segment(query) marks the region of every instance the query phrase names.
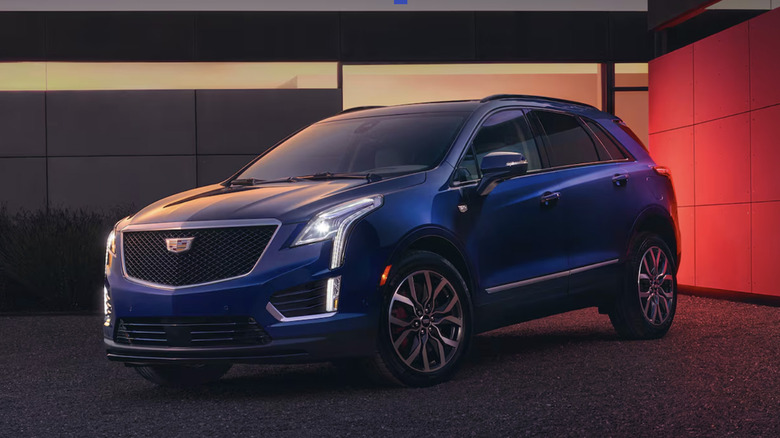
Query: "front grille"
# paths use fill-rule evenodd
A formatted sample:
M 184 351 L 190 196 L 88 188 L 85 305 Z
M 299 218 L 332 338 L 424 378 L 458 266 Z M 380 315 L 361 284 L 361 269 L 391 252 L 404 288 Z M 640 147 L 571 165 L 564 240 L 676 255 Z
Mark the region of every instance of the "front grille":
M 182 347 L 203 347 L 257 345 L 262 345 L 270 342 L 270 338 L 260 325 L 251 317 L 236 318 L 145 318 L 119 319 L 115 335 L 115 341 L 122 344 Z
M 288 289 L 274 293 L 270 299 L 271 304 L 286 318 L 326 313 L 327 284 L 327 280 L 310 283 L 294 288 Z
M 268 244 L 276 229 L 276 225 L 264 226 L 148 231 L 133 231 L 123 232 L 123 249 L 125 269 L 128 277 L 156 284 L 168 286 L 184 286 L 211 282 L 241 276 L 251 271 Z M 172 238 L 193 238 L 190 249 L 184 252 L 174 253 L 167 249 L 166 240 Z

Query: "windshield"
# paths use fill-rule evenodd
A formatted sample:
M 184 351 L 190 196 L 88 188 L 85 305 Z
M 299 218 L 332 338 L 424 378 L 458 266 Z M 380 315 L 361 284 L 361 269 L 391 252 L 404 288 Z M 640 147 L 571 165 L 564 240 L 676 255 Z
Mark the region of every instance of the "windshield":
M 265 181 L 301 176 L 330 173 L 338 175 L 356 174 L 387 176 L 416 172 L 433 168 L 442 160 L 467 115 L 466 113 L 429 113 L 422 114 L 394 115 L 323 122 L 306 128 L 269 151 L 238 176 L 239 179 L 253 179 Z

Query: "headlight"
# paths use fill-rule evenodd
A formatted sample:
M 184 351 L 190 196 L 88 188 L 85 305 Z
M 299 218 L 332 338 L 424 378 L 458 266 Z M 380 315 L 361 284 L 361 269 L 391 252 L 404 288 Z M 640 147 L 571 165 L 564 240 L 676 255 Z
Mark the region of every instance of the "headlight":
M 347 235 L 351 226 L 361 218 L 382 205 L 383 199 L 381 195 L 362 198 L 335 206 L 319 213 L 310 220 L 292 246 L 296 246 L 333 239 L 333 247 L 330 268 L 334 269 L 342 265 Z
M 112 259 L 116 256 L 116 236 L 115 231 L 112 230 L 108 236 L 106 246 L 105 261 L 106 275 L 108 275 L 108 272 L 111 266 Z

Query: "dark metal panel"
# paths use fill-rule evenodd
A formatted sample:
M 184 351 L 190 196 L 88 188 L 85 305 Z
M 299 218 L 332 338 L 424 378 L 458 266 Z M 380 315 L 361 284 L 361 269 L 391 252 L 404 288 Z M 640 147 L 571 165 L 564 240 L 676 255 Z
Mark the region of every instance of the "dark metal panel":
M 232 175 L 253 159 L 256 155 L 200 155 L 197 162 L 198 166 L 198 186 L 218 183 L 226 179 Z
M 44 156 L 46 152 L 45 123 L 45 92 L 0 92 L 0 156 Z
M 673 51 L 748 20 L 765 12 L 760 10 L 707 10 L 707 11 L 683 23 L 664 31 L 666 35 L 666 44 L 665 49 L 659 55 Z
M 49 155 L 60 156 L 87 155 L 162 155 L 195 153 L 195 113 L 194 90 L 145 90 L 141 91 L 69 91 L 49 92 L 47 110 Z
M 194 14 L 179 12 L 53 12 L 47 14 L 47 55 L 49 60 L 90 61 L 184 61 L 194 59 Z
M 609 21 L 607 12 L 476 12 L 477 51 L 480 60 L 493 61 L 531 61 L 535 62 L 554 61 L 588 61 L 597 62 L 609 59 Z
M 43 14 L 26 12 L 0 12 L 0 61 L 31 60 L 41 60 L 45 58 L 45 22 Z
M 337 89 L 276 89 L 272 90 L 197 90 L 197 101 L 198 154 L 259 154 L 294 131 L 309 124 L 338 113 L 342 106 L 342 91 Z
M 648 0 L 648 29 L 658 29 L 676 25 L 704 11 L 706 7 L 719 1 L 720 0 Z
M 652 59 L 653 51 L 653 34 L 646 29 L 647 14 L 644 12 L 609 12 L 610 61 L 615 62 L 647 62 Z
M 0 209 L 4 206 L 12 212 L 19 209 L 34 210 L 46 208 L 46 158 L 0 158 Z
M 339 17 L 337 12 L 268 12 L 226 12 L 224 13 L 199 13 L 196 18 L 197 59 L 207 61 L 298 61 L 337 60 L 339 56 Z
M 475 59 L 475 32 L 473 12 L 417 12 L 413 13 L 395 12 L 372 13 L 368 12 L 343 12 L 341 19 L 342 60 L 347 61 L 463 61 Z
M 97 157 L 67 157 L 49 158 L 49 205 L 53 207 L 65 207 L 73 209 L 107 209 L 132 206 L 139 208 L 164 197 L 195 187 L 195 157 L 191 156 Z

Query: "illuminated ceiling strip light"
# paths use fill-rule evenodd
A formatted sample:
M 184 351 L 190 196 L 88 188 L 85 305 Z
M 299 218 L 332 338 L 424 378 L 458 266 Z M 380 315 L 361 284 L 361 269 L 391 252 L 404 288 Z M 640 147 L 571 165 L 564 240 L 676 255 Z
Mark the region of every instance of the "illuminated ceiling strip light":
M 615 74 L 648 74 L 648 63 L 616 63 L 615 66 Z
M 396 65 L 392 64 L 372 65 L 347 65 L 343 67 L 345 75 L 499 75 L 504 74 L 509 75 L 532 74 L 598 74 L 599 63 L 575 63 L 555 64 L 533 63 L 520 63 L 518 64 L 404 64 Z
M 334 62 L 269 63 L 259 62 L 199 62 L 195 63 L 181 62 L 9 62 L 0 64 L 0 91 L 120 90 L 231 89 L 337 89 L 337 74 L 338 64 Z

